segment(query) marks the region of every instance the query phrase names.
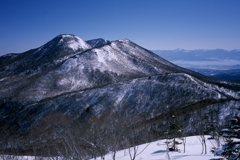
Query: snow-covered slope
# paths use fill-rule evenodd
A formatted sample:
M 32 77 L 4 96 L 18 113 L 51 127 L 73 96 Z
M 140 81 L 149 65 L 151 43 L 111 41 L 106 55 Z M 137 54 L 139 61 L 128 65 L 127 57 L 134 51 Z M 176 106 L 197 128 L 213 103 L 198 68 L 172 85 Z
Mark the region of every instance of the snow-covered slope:
M 222 158 L 223 157 L 215 156 L 210 152 L 211 147 L 216 147 L 216 144 L 214 140 L 208 140 L 209 136 L 205 136 L 206 140 L 206 142 L 207 154 L 202 154 L 202 147 L 201 142 L 199 138 L 201 137 L 197 136 L 189 136 L 191 137 L 186 137 L 185 154 L 184 152 L 184 148 L 183 144 L 177 145 L 179 150 L 178 152 L 167 152 L 167 147 L 165 143 L 167 140 L 165 139 L 147 143 L 129 148 L 126 148 L 122 150 L 118 151 L 117 151 L 115 159 L 118 160 L 131 160 L 130 156 L 132 156 L 133 158 L 134 152 L 134 148 L 137 150 L 136 155 L 137 153 L 136 160 L 191 160 L 206 160 Z M 5 159 L 9 158 L 21 160 L 35 160 L 36 158 L 40 158 L 44 160 L 50 158 L 48 157 L 44 157 L 22 156 L 2 155 L 2 158 L 6 158 Z M 105 160 L 112 160 L 113 154 L 112 152 L 108 153 L 104 156 Z M 97 157 L 96 160 L 101 160 L 101 157 Z M 177 141 L 182 142 L 179 138 Z M 58 159 L 62 160 L 59 156 Z M 51 157 L 53 158 L 57 158 L 58 157 Z
M 165 143 L 167 141 L 166 139 L 162 140 L 160 140 L 148 143 L 137 146 L 135 146 L 135 149 L 137 149 L 137 153 L 136 160 L 206 160 L 222 158 L 218 156 L 214 156 L 210 151 L 212 147 L 216 147 L 216 142 L 213 140 L 208 140 L 209 136 L 205 136 L 206 140 L 207 152 L 207 154 L 202 154 L 202 147 L 200 139 L 202 139 L 198 136 L 191 136 L 186 138 L 185 154 L 184 152 L 184 148 L 183 144 L 177 145 L 180 151 L 176 152 L 167 152 L 167 147 Z M 116 153 L 116 160 L 131 160 L 131 156 L 135 155 L 134 154 L 134 147 L 130 148 L 128 148 L 124 150 L 121 150 Z M 109 153 L 105 156 L 105 160 L 112 160 L 112 153 Z M 98 156 L 97 160 L 101 160 L 100 156 L 99 158 Z M 183 142 L 179 139 L 176 139 L 180 142 Z

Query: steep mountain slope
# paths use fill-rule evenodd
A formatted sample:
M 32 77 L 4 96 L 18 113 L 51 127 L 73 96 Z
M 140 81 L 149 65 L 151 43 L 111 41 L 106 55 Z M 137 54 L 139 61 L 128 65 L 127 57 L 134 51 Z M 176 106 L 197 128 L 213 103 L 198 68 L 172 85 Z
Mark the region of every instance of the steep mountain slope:
M 0 57 L 0 127 L 1 135 L 6 135 L 2 139 L 8 143 L 12 143 L 23 152 L 28 151 L 33 154 L 32 148 L 33 144 L 25 140 L 33 138 L 44 145 L 50 141 L 54 140 L 58 142 L 58 138 L 56 131 L 56 127 L 66 125 L 70 131 L 73 125 L 84 126 L 81 130 L 81 137 L 86 137 L 86 131 L 92 131 L 90 127 L 96 123 L 107 124 L 106 119 L 110 117 L 122 121 L 129 120 L 128 124 L 136 124 L 140 134 L 142 130 L 151 134 L 156 133 L 161 133 L 166 130 L 168 117 L 172 114 L 177 114 L 183 126 L 184 134 L 194 134 L 196 130 L 191 129 L 191 122 L 195 122 L 195 127 L 199 127 L 204 120 L 200 121 L 195 114 L 199 111 L 207 116 L 209 111 L 215 111 L 215 120 L 219 120 L 220 125 L 224 118 L 234 113 L 234 109 L 240 105 L 239 84 L 221 81 L 216 81 L 189 70 L 177 66 L 167 61 L 147 50 L 126 39 L 114 41 L 110 42 L 102 39 L 92 40 L 86 42 L 75 36 L 65 34 L 56 37 L 41 47 L 19 54 L 11 54 Z M 124 135 L 131 137 L 127 131 L 132 127 L 126 127 Z M 112 114 L 116 114 L 117 116 L 111 117 Z M 42 149 L 40 144 L 37 149 Z M 44 138 L 46 132 L 48 136 Z M 141 139 L 139 141 L 135 143 L 141 143 Z

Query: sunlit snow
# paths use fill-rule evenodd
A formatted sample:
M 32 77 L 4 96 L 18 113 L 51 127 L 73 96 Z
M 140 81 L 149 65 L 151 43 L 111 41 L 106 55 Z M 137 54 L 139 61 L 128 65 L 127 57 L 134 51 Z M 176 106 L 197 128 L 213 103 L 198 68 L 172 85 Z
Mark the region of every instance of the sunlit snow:
M 70 35 L 62 35 L 63 39 L 66 38 L 71 38 L 71 40 L 69 40 L 66 42 L 69 48 L 73 49 L 75 51 L 79 49 L 87 49 L 91 47 L 85 42 L 85 41 L 80 38 L 76 36 Z M 62 42 L 64 41 L 59 41 Z
M 166 145 L 164 142 L 167 140 L 161 140 L 153 142 L 152 141 L 149 145 L 148 143 L 141 145 L 135 147 L 138 149 L 136 160 L 169 160 L 167 159 L 174 160 L 208 160 L 216 158 L 222 158 L 218 156 L 214 156 L 210 151 L 211 147 L 216 147 L 216 144 L 214 140 L 208 140 L 206 141 L 207 147 L 207 154 L 201 154 L 202 150 L 202 146 L 200 141 L 198 137 L 196 136 L 190 136 L 192 137 L 187 137 L 186 142 L 186 149 L 185 153 L 183 153 L 184 149 L 183 144 L 177 146 L 181 150 L 178 152 L 169 152 L 169 158 L 166 151 Z M 133 154 L 133 148 L 128 149 L 122 150 L 117 152 L 116 156 L 116 160 L 131 160 L 130 156 L 129 151 Z M 112 155 L 113 154 L 109 153 L 105 156 L 105 160 L 112 160 Z M 101 160 L 100 157 L 96 160 Z M 210 136 L 206 136 L 206 140 L 208 137 Z M 176 140 L 180 142 L 182 141 L 180 140 Z M 145 150 L 143 148 L 147 147 Z
M 144 144 L 137 146 L 135 146 L 135 149 L 137 149 L 137 153 L 136 160 L 208 160 L 221 158 L 223 157 L 218 156 L 214 156 L 210 151 L 212 147 L 216 147 L 216 145 L 215 140 L 208 140 L 209 136 L 205 136 L 206 140 L 207 150 L 207 154 L 202 154 L 202 146 L 198 136 L 191 136 L 186 138 L 185 154 L 184 152 L 184 148 L 183 144 L 177 145 L 177 146 L 179 150 L 178 152 L 167 152 L 166 148 L 167 148 L 165 143 L 163 143 L 167 140 L 160 140 L 149 143 Z M 118 151 L 116 154 L 116 160 L 131 160 L 130 155 L 130 153 L 133 154 L 133 147 L 131 148 L 127 148 L 123 150 Z M 34 160 L 35 158 L 39 158 L 41 157 L 21 156 L 17 156 L 19 157 L 15 157 L 19 160 Z M 111 152 L 105 155 L 105 160 L 112 160 L 112 154 Z M 51 159 L 57 159 L 57 157 L 51 157 Z M 101 160 L 100 156 L 95 160 Z M 175 140 L 181 142 L 180 138 Z M 58 157 L 59 160 L 61 160 L 62 159 Z M 44 158 L 40 158 L 42 159 L 44 160 Z

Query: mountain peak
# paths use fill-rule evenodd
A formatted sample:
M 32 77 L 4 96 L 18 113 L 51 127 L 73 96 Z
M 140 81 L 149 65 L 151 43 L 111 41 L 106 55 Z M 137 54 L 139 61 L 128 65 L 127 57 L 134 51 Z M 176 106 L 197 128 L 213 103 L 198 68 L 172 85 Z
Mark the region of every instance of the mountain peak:
M 58 45 L 63 45 L 63 46 L 71 49 L 75 51 L 79 50 L 80 49 L 85 49 L 83 50 L 88 49 L 92 47 L 90 46 L 83 40 L 77 36 L 70 34 L 61 34 L 59 35 L 54 39 L 58 39 L 59 40 Z
M 37 49 L 34 53 L 35 54 L 41 53 L 46 53 L 54 49 L 59 48 L 61 50 L 71 50 L 76 51 L 80 50 L 81 51 L 86 50 L 91 48 L 85 41 L 78 37 L 74 35 L 70 34 L 60 34 L 42 46 Z

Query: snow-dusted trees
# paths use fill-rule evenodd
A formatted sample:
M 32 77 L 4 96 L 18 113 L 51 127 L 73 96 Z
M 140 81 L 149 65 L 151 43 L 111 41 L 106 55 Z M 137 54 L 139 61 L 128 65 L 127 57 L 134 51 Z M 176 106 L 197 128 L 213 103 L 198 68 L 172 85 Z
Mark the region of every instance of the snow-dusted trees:
M 216 155 L 220 155 L 227 158 L 227 159 L 231 160 L 235 160 L 240 159 L 240 117 L 238 116 L 234 116 L 230 121 L 228 127 L 222 130 L 222 136 L 225 138 L 226 142 L 220 149 L 220 147 L 215 149 L 214 154 Z
M 107 129 L 102 124 L 102 126 L 98 123 L 95 120 L 95 123 L 91 126 L 90 127 L 90 131 L 89 129 L 85 136 L 86 140 L 90 142 L 91 144 L 92 159 L 93 158 L 95 158 L 99 156 L 102 158 L 100 159 L 104 159 L 104 157 L 107 151 L 107 137 L 108 139 L 107 133 Z
M 212 106 L 206 114 L 207 115 L 208 115 L 205 120 L 206 122 L 206 123 L 204 127 L 204 133 L 211 136 L 211 137 L 207 139 L 210 139 L 215 140 L 215 144 L 213 144 L 217 147 L 220 147 L 221 143 L 220 144 L 221 132 L 221 128 L 222 128 L 219 123 L 219 112 L 220 110 L 218 104 L 216 107 Z
M 31 155 L 38 157 L 57 157 L 60 159 L 66 159 L 70 160 L 73 159 L 77 159 L 81 160 L 87 157 L 89 158 L 87 149 L 91 147 L 91 144 L 85 139 L 84 135 L 85 133 L 83 129 L 85 126 L 79 124 L 78 122 L 72 123 L 71 119 L 67 117 L 60 113 L 52 113 L 43 117 L 40 123 L 30 131 L 29 140 L 32 147 L 32 151 Z
M 144 129 L 142 128 L 143 126 L 140 127 L 139 123 L 135 123 L 141 121 L 141 118 L 138 116 L 134 116 L 132 117 L 128 117 L 128 119 L 124 125 L 127 130 L 128 134 L 128 137 L 125 142 L 125 146 L 128 147 L 128 153 L 129 155 L 131 160 L 135 160 L 137 157 L 139 155 L 148 147 L 150 143 L 147 143 L 149 141 L 146 138 L 148 133 L 145 132 L 143 136 L 142 131 L 142 129 L 146 131 L 147 130 L 146 128 Z M 146 143 L 143 149 L 140 149 L 139 146 L 137 146 L 140 142 L 143 143 L 145 142 Z
M 93 119 L 93 123 L 89 126 L 87 131 L 85 135 L 84 136 L 86 140 L 92 144 L 91 150 L 92 158 L 95 158 L 99 156 L 103 159 L 104 159 L 105 154 L 111 152 L 112 154 L 112 159 L 115 160 L 117 150 L 123 146 L 124 140 L 124 125 L 126 122 L 120 118 L 120 115 L 116 113 L 111 113 L 107 112 L 103 117 Z

